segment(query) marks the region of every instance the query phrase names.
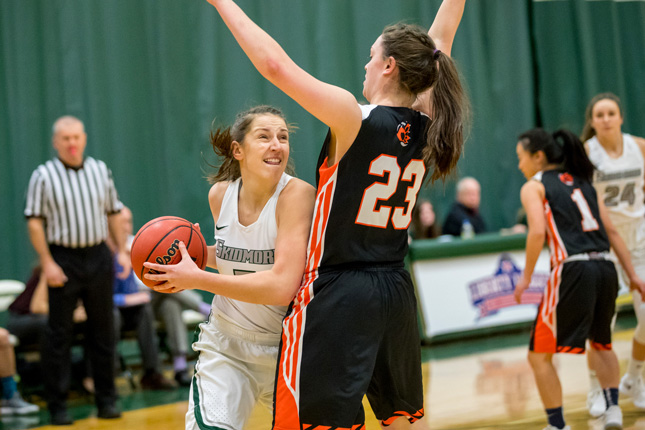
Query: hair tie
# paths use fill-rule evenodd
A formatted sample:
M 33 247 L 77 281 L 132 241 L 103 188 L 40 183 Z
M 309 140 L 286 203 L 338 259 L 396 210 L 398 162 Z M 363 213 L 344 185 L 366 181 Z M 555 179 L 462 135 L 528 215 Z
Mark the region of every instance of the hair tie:
M 441 53 L 442 52 L 438 49 L 435 49 L 433 55 L 433 60 L 438 60 L 439 56 Z

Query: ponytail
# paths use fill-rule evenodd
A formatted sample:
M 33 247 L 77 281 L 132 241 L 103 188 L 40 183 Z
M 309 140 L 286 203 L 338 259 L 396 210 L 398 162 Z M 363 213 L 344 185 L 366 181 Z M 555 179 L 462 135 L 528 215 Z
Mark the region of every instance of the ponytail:
M 592 182 L 593 175 L 595 168 L 588 157 L 583 144 L 577 136 L 569 130 L 561 129 L 551 134 L 540 128 L 534 128 L 523 133 L 519 136 L 519 140 L 524 150 L 532 154 L 542 151 L 544 153 L 547 163 L 561 166 L 568 172 L 589 182 Z
M 400 23 L 385 28 L 382 34 L 383 58 L 394 57 L 399 69 L 399 82 L 403 90 L 411 95 L 416 96 L 426 91 L 430 91 L 428 112 L 432 112 L 432 118 L 428 123 L 425 133 L 425 143 L 423 151 L 424 163 L 427 169 L 432 168 L 431 180 L 444 179 L 454 169 L 462 152 L 469 122 L 469 102 L 461 83 L 455 63 L 449 56 L 441 52 L 425 30 L 416 25 Z
M 582 142 L 575 134 L 565 129 L 561 129 L 552 134 L 554 141 L 561 146 L 565 155 L 563 165 L 564 169 L 575 176 L 581 177 L 589 182 L 592 182 L 595 167 L 589 159 Z
M 224 159 L 222 163 L 217 169 L 215 173 L 208 175 L 207 179 L 209 183 L 214 184 L 223 181 L 233 181 L 240 177 L 241 175 L 239 163 L 233 156 L 232 151 L 232 144 L 233 140 L 231 136 L 231 129 L 229 127 L 223 129 L 219 128 L 215 131 L 211 131 L 210 136 L 210 143 L 216 155 Z
M 469 123 L 470 109 L 469 102 L 462 85 L 454 61 L 447 55 L 437 51 L 437 79 L 432 89 L 430 98 L 432 118 L 428 123 L 426 131 L 426 143 L 423 152 L 425 167 L 432 166 L 433 170 L 430 180 L 443 179 L 455 168 L 463 149 Z

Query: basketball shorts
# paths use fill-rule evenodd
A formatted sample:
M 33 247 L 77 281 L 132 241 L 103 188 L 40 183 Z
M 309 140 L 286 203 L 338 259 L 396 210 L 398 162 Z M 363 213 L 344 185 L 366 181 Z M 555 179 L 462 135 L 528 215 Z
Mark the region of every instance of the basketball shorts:
M 190 389 L 189 406 L 185 421 L 186 429 L 204 429 L 243 430 L 248 419 L 257 401 L 271 410 L 272 406 L 276 364 L 280 334 L 264 334 L 247 331 L 231 323 L 216 315 L 211 315 L 210 321 L 201 328 L 197 341 L 193 344 L 193 348 L 199 355 Z
M 628 249 L 630 253 L 632 264 L 637 274 L 641 279 L 645 279 L 645 218 L 629 223 L 616 224 L 615 226 Z M 617 269 L 620 276 L 621 290 L 625 290 L 625 293 L 629 288 L 629 280 L 621 265 L 617 263 Z
M 594 349 L 611 350 L 611 329 L 618 286 L 617 276 L 614 264 L 611 260 L 566 261 L 552 269 L 531 335 L 529 350 L 540 353 L 584 353 L 587 338 Z
M 401 416 L 413 422 L 423 416 L 423 392 L 416 298 L 410 275 L 401 267 L 379 267 L 331 271 L 321 271 L 306 275 L 302 285 L 284 320 L 275 396 L 274 429 L 284 430 L 317 429 L 363 429 L 365 418 L 362 401 L 365 394 L 376 417 L 386 426 Z
M 641 279 L 645 279 L 645 218 L 628 223 L 615 224 L 615 226 L 630 252 L 632 263 L 636 273 Z M 631 291 L 634 310 L 639 326 L 636 331 L 635 336 L 641 344 L 645 341 L 645 329 L 642 324 L 645 324 L 645 306 L 638 291 Z M 617 264 L 617 269 L 619 274 L 620 288 L 620 294 L 629 292 L 629 280 L 621 265 Z

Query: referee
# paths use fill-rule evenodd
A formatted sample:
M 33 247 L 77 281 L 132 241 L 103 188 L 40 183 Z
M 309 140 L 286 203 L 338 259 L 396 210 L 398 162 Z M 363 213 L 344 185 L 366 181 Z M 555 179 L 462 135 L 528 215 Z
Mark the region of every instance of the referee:
M 123 206 L 118 198 L 111 172 L 103 162 L 84 155 L 87 138 L 82 121 L 72 116 L 64 116 L 55 121 L 53 128 L 53 146 L 58 156 L 39 166 L 32 174 L 28 188 L 25 211 L 31 243 L 39 256 L 41 266 L 49 286 L 49 317 L 47 335 L 41 351 L 47 402 L 52 425 L 68 425 L 73 423 L 65 405 L 70 383 L 71 364 L 70 351 L 73 332 L 73 311 L 81 298 L 87 314 L 87 346 L 95 383 L 95 398 L 99 418 L 118 418 L 121 414 L 116 404 L 117 394 L 114 382 L 114 357 L 115 351 L 113 315 L 113 262 L 111 253 L 105 242 L 110 232 L 118 247 L 118 260 L 127 276 L 131 266 L 124 249 L 125 235 L 116 216 Z

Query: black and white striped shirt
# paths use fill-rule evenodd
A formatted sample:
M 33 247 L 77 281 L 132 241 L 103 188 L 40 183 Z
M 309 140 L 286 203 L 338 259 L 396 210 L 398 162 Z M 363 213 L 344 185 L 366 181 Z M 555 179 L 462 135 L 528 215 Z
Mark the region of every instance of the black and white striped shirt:
M 27 218 L 38 217 L 44 220 L 47 243 L 72 248 L 82 248 L 97 245 L 106 240 L 108 236 L 108 227 L 107 216 L 119 212 L 123 206 L 118 197 L 111 172 L 102 161 L 86 157 L 82 166 L 77 169 L 65 166 L 60 159 L 55 158 L 39 166 L 33 173 L 29 183 L 24 214 Z

